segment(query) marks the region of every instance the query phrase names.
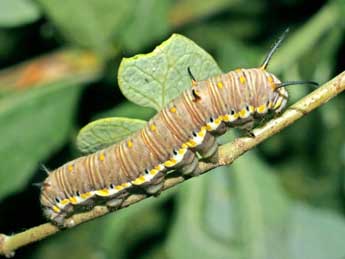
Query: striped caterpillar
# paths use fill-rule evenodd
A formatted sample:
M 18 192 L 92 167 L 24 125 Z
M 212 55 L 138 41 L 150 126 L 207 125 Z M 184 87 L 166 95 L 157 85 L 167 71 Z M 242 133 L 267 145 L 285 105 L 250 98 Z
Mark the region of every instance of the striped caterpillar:
M 187 69 L 192 81 L 192 87 L 184 91 L 149 121 L 145 127 L 118 143 L 89 155 L 71 161 L 51 172 L 42 184 L 40 201 L 47 219 L 60 226 L 64 226 L 70 216 L 82 210 L 87 210 L 98 204 L 103 204 L 115 210 L 136 189 L 141 189 L 151 195 L 158 194 L 162 187 L 166 175 L 173 170 L 187 176 L 197 175 L 198 155 L 207 160 L 211 160 L 217 156 L 218 145 L 216 141 L 216 137 L 226 132 L 228 128 L 234 127 L 251 130 L 256 120 L 263 117 L 269 113 L 280 113 L 286 105 L 288 96 L 285 86 L 296 84 L 314 82 L 302 81 L 282 82 L 274 75 L 266 70 L 272 56 L 285 37 L 286 31 L 274 45 L 259 68 L 239 69 L 200 81 L 195 79 L 189 68 Z

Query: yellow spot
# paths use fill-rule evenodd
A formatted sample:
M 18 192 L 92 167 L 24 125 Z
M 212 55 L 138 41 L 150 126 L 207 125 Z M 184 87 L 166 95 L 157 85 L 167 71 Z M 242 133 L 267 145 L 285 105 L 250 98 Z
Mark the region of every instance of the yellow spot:
M 206 133 L 206 130 L 200 130 L 202 131 L 198 132 L 198 136 L 200 137 L 204 137 Z
M 127 143 L 128 148 L 131 148 L 133 145 L 132 141 L 128 140 Z
M 121 191 L 123 188 L 122 184 L 120 185 L 115 186 L 115 188 L 117 191 Z
M 178 150 L 179 155 L 183 155 L 186 151 L 186 149 L 184 148 L 182 148 Z
M 163 166 L 159 164 L 159 165 L 156 166 L 155 169 L 160 171 L 164 169 L 164 166 Z
M 106 160 L 105 159 L 105 157 L 103 153 L 102 152 L 99 156 L 99 160 L 102 161 Z
M 108 189 L 103 189 L 96 191 L 96 194 L 100 196 L 109 196 L 109 194 L 110 194 Z
M 206 125 L 207 132 L 208 131 L 212 131 L 213 129 L 210 125 Z
M 256 111 L 257 109 L 257 112 L 262 114 L 263 113 L 266 111 L 266 104 L 262 104 L 264 105 L 259 105 L 261 106 L 257 107 Z
M 52 208 L 54 212 L 59 213 L 61 211 L 57 206 L 53 206 Z
M 275 89 L 275 85 L 274 80 L 272 76 L 269 76 L 268 79 L 269 84 L 272 89 L 274 90 Z
M 73 165 L 69 164 L 71 165 L 68 165 L 68 168 L 67 168 L 69 172 L 72 172 L 73 170 Z
M 120 185 L 124 188 L 125 188 L 129 187 L 129 183 L 126 183 L 126 182 Z
M 187 149 L 188 147 L 189 146 L 185 143 L 183 143 L 182 146 L 182 148 Z
M 77 198 L 75 197 L 70 197 L 69 199 L 72 204 L 77 204 L 78 202 Z
M 221 116 L 216 119 L 215 120 L 215 124 L 217 124 L 217 125 L 221 123 L 222 121 L 222 117 Z
M 235 72 L 240 73 L 243 71 L 239 68 L 235 70 Z
M 241 84 L 243 84 L 247 81 L 246 80 L 244 76 L 240 76 L 240 78 L 239 79 Z
M 172 113 L 176 113 L 176 108 L 175 107 L 171 107 L 170 110 Z
M 217 87 L 221 89 L 223 88 L 223 84 L 220 80 L 217 84 Z
M 159 172 L 159 171 L 155 169 L 151 169 L 153 170 L 150 170 L 150 174 L 154 176 L 155 175 Z
M 233 116 L 233 117 L 235 120 L 239 118 L 239 113 L 235 113 Z
M 241 117 L 245 117 L 247 113 L 246 109 L 242 109 L 239 113 L 240 118 Z
M 140 185 L 144 183 L 145 181 L 145 177 L 143 176 L 141 176 L 137 178 L 133 181 L 132 180 L 132 184 L 136 185 Z
M 156 127 L 153 123 L 151 126 L 150 124 L 150 128 L 152 131 L 156 131 Z
M 80 197 L 83 199 L 87 199 L 91 197 L 93 195 L 89 192 L 84 193 L 80 194 Z
M 225 122 L 229 122 L 230 120 L 230 116 L 229 115 L 225 115 L 224 114 L 223 119 Z
M 165 162 L 164 163 L 165 166 L 167 167 L 171 167 L 175 165 L 176 164 L 176 160 L 175 159 L 171 159 Z
M 71 202 L 67 199 L 64 199 L 59 203 L 64 206 L 70 203 Z
M 193 140 L 188 140 L 190 141 L 186 142 L 187 145 L 192 148 L 192 147 L 196 147 L 197 145 L 197 143 Z
M 254 114 L 255 110 L 254 106 L 249 106 L 249 109 L 252 114 L 253 112 Z

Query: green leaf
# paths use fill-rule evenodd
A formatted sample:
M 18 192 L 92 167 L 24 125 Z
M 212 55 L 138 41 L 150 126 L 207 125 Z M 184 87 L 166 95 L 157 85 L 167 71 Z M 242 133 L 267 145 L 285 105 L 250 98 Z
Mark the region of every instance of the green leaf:
M 138 119 L 145 120 L 149 120 L 152 116 L 156 114 L 156 111 L 151 108 L 147 108 L 145 107 L 139 106 L 129 101 L 125 101 L 127 102 L 122 102 L 117 106 L 114 108 L 108 110 L 99 114 L 97 114 L 96 119 L 98 119 L 110 117 L 125 117 Z
M 168 254 L 173 258 L 198 258 L 202 259 L 215 258 L 240 258 L 239 252 L 231 248 L 231 243 L 226 241 L 232 236 L 231 231 L 231 227 L 233 218 L 232 213 L 233 208 L 229 200 L 230 194 L 226 179 L 226 168 L 215 170 L 209 174 L 192 180 L 184 185 L 179 195 L 178 206 L 178 212 L 177 217 L 168 238 L 167 247 Z M 214 193 L 216 204 L 209 203 L 209 205 L 216 207 L 219 210 L 215 218 L 207 218 L 207 213 L 203 214 L 208 192 L 204 188 L 216 187 Z M 214 237 L 212 233 L 218 233 Z M 213 222 L 218 222 L 218 224 L 213 224 Z M 215 226 L 214 230 L 211 226 Z
M 155 49 L 152 54 L 140 55 L 124 60 L 119 70 L 119 81 L 124 83 L 121 88 L 124 94 L 131 100 L 145 107 L 144 103 L 156 99 L 161 102 L 160 106 L 148 105 L 146 106 L 161 109 L 167 102 L 181 93 L 181 91 L 190 85 L 190 79 L 187 73 L 187 67 L 195 68 L 194 74 L 203 79 L 220 72 L 219 68 L 211 57 L 194 43 L 185 37 L 178 35 L 173 35 L 170 39 L 165 42 Z M 125 118 L 108 118 L 95 121 L 89 124 L 80 131 L 77 140 L 77 145 L 80 150 L 85 153 L 91 153 L 116 143 L 143 127 L 147 122 Z M 152 67 L 154 71 L 156 66 L 159 67 L 165 66 L 167 70 L 156 69 L 158 70 L 149 77 L 158 81 L 149 83 L 142 89 L 137 89 L 137 93 L 145 94 L 146 98 L 139 98 L 132 96 L 133 90 L 129 88 L 128 82 L 133 82 L 140 88 L 140 81 L 146 81 L 146 76 L 141 72 Z M 153 93 L 158 91 L 161 93 L 159 97 Z M 174 78 L 171 77 L 180 75 L 183 73 L 182 77 Z M 133 68 L 137 73 L 131 74 Z M 122 78 L 128 78 L 128 81 L 123 81 Z M 160 63 L 163 59 L 167 62 Z M 174 64 L 171 68 L 168 64 Z M 182 71 L 180 67 L 185 67 Z M 199 64 L 203 65 L 197 66 Z
M 90 123 L 80 130 L 76 141 L 78 149 L 84 153 L 92 153 L 116 143 L 124 139 L 131 134 L 132 134 L 142 128 L 146 125 L 146 121 L 136 119 L 122 118 L 115 118 L 110 118 L 100 119 Z
M 169 29 L 168 18 L 168 12 L 170 5 L 171 1 L 163 0 L 139 0 L 135 6 L 135 9 L 132 15 L 132 19 L 126 24 L 126 29 L 122 31 L 121 36 L 121 41 L 126 49 L 130 49 L 132 51 L 136 51 L 141 48 L 146 47 L 153 41 L 155 41 L 168 33 Z
M 123 59 L 120 65 L 118 75 L 119 85 L 123 94 L 131 101 L 139 105 L 146 107 L 151 107 L 157 110 L 161 110 L 170 100 L 178 96 L 182 91 L 191 86 L 191 80 L 188 75 L 187 68 L 190 67 L 197 80 L 201 80 L 220 73 L 221 72 L 218 66 L 211 56 L 189 39 L 178 34 L 174 34 L 167 40 L 160 45 L 151 53 Z
M 40 162 L 44 161 L 50 154 L 62 146 L 68 136 L 73 125 L 73 117 L 75 113 L 77 98 L 82 88 L 75 85 L 67 84 L 56 84 L 48 86 L 35 88 L 31 90 L 15 96 L 4 98 L 0 101 L 0 154 L 1 160 L 0 183 L 0 199 L 23 188 L 27 183 L 38 166 Z
M 330 258 L 341 258 L 345 253 L 343 238 L 345 234 L 345 220 L 334 213 L 328 212 L 318 209 L 313 209 L 287 199 L 283 191 L 278 184 L 270 168 L 259 160 L 253 154 L 249 153 L 239 159 L 229 168 L 220 168 L 185 185 L 180 193 L 178 215 L 167 242 L 167 249 L 172 258 L 234 258 L 255 259 L 294 258 L 298 259 L 311 258 L 315 259 Z
M 189 258 L 193 255 L 197 258 L 252 258 L 268 258 L 269 250 L 266 249 L 270 243 L 285 239 L 281 234 L 286 230 L 285 223 L 285 213 L 289 204 L 279 186 L 270 173 L 270 169 L 261 162 L 253 155 L 248 154 L 238 160 L 229 168 L 220 168 L 206 175 L 192 181 L 185 187 L 180 195 L 180 206 L 178 216 L 167 244 L 169 253 L 175 258 Z
M 90 123 L 81 130 L 77 138 L 77 145 L 80 151 L 84 153 L 91 153 L 111 145 L 118 142 L 145 126 L 147 120 L 151 118 L 155 113 L 154 109 L 142 107 L 128 101 L 127 101 L 114 108 L 98 114 L 96 118 L 98 120 Z M 121 117 L 131 117 L 129 118 L 119 118 Z M 112 117 L 114 116 L 121 116 L 119 117 Z
M 291 228 L 289 228 L 289 238 L 287 242 L 290 258 L 302 259 L 309 258 L 315 259 L 334 258 L 344 258 L 345 252 L 344 240 L 345 234 L 345 222 L 344 217 L 333 212 L 310 207 L 297 202 L 293 208 L 289 221 Z
M 68 1 L 52 0 L 38 0 L 47 14 L 68 40 L 85 47 L 90 47 L 104 54 L 108 54 L 112 47 L 112 40 L 117 37 L 126 24 L 135 5 L 136 1 L 132 0 L 123 1 L 121 0 L 72 0 Z
M 36 21 L 40 16 L 40 12 L 36 5 L 30 0 L 0 0 L 0 27 L 13 27 L 18 26 Z

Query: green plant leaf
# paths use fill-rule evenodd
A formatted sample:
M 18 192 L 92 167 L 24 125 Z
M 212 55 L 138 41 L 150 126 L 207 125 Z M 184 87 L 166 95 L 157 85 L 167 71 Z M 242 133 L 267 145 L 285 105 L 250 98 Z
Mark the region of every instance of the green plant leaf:
M 36 21 L 40 16 L 40 12 L 36 5 L 30 0 L 0 0 L 0 27 L 13 27 L 18 26 Z
M 135 0 L 129 0 L 125 1 L 119 0 L 73 0 L 69 1 L 51 0 L 38 0 L 41 4 L 43 9 L 68 40 L 85 47 L 90 47 L 104 54 L 108 54 L 112 47 L 112 40 L 117 37 L 126 24 L 129 18 L 131 13 L 135 6 L 136 2 Z
M 221 72 L 212 57 L 190 40 L 180 35 L 173 35 L 170 39 L 165 42 L 155 49 L 152 53 L 144 55 L 140 55 L 124 60 L 119 70 L 119 81 L 123 93 L 131 100 L 135 103 L 145 106 L 145 103 L 151 103 L 146 107 L 151 107 L 159 110 L 170 100 L 178 95 L 190 85 L 190 79 L 187 73 L 187 66 L 195 67 L 195 76 L 200 76 L 200 78 L 205 78 Z M 95 121 L 89 124 L 80 131 L 77 140 L 77 145 L 80 150 L 85 153 L 91 153 L 120 141 L 144 126 L 145 122 L 143 121 L 125 118 L 108 118 Z M 143 71 L 150 69 L 156 70 L 156 66 L 158 71 L 150 76 Z M 146 80 L 146 76 L 149 76 L 152 81 L 148 83 L 144 86 L 139 83 Z M 135 83 L 135 90 L 128 84 Z M 132 95 L 134 91 L 137 92 L 137 96 Z M 139 98 L 138 94 L 146 96 Z M 158 96 L 153 93 L 159 92 Z M 181 72 L 181 67 L 185 68 Z M 162 70 L 163 65 L 166 69 Z M 135 72 L 132 74 L 133 68 Z M 197 66 L 199 64 L 203 65 Z
M 119 85 L 123 94 L 131 101 L 139 105 L 146 107 L 150 107 L 160 111 L 170 100 L 178 96 L 182 91 L 191 86 L 191 80 L 188 75 L 187 68 L 190 67 L 195 77 L 199 80 L 205 79 L 211 76 L 221 73 L 220 69 L 211 56 L 193 42 L 187 38 L 178 34 L 174 34 L 167 40 L 160 45 L 151 53 L 142 55 L 137 55 L 131 58 L 127 58 L 123 59 L 120 65 L 118 75 Z
M 135 119 L 112 117 L 114 118 L 109 118 L 101 119 L 94 121 L 90 123 L 81 129 L 79 133 L 76 141 L 78 149 L 84 153 L 92 153 L 96 151 L 107 147 L 120 141 L 142 128 L 146 125 L 146 121 Z
M 285 213 L 289 204 L 275 180 L 270 174 L 270 169 L 261 162 L 252 154 L 248 154 L 241 158 L 231 167 L 218 169 L 205 176 L 190 182 L 180 195 L 180 205 L 178 217 L 167 244 L 169 253 L 175 258 L 189 258 L 193 255 L 198 258 L 269 258 L 267 247 L 269 242 L 285 239 L 278 234 L 285 230 Z
M 294 258 L 298 259 L 311 258 L 341 258 L 345 253 L 342 238 L 345 234 L 345 221 L 334 213 L 309 208 L 304 205 L 288 200 L 269 167 L 256 158 L 255 155 L 249 153 L 239 159 L 230 168 L 219 168 L 207 175 L 191 181 L 183 188 L 179 198 L 179 211 L 167 244 L 168 253 L 174 258 L 234 258 L 255 259 Z
M 145 126 L 147 120 L 151 118 L 155 113 L 154 109 L 142 107 L 128 101 L 127 101 L 114 108 L 101 113 L 97 115 L 96 120 L 83 127 L 79 133 L 76 142 L 76 144 L 80 151 L 84 153 L 91 153 L 111 145 L 118 142 Z M 114 116 L 121 116 L 119 117 L 112 117 Z
M 77 103 L 77 98 L 82 88 L 78 86 L 66 83 L 34 88 L 32 90 L 13 96 L 1 99 L 0 104 L 0 154 L 1 160 L 0 183 L 0 199 L 19 190 L 25 186 L 40 162 L 44 160 L 53 152 L 63 145 L 70 132 L 73 125 L 73 117 Z
M 104 112 L 97 114 L 96 119 L 98 119 L 110 117 L 125 117 L 139 119 L 144 120 L 148 120 L 157 112 L 153 109 L 140 106 L 139 106 L 129 101 L 127 101 L 121 103 L 117 106 Z
M 333 212 L 315 208 L 304 205 L 301 203 L 295 203 L 289 218 L 289 223 L 291 227 L 289 229 L 289 237 L 287 242 L 290 258 L 302 259 L 309 258 L 315 259 L 334 258 L 344 258 L 345 252 L 344 240 L 345 234 L 345 222 L 344 217 Z
M 169 3 L 172 1 L 162 0 L 164 1 L 156 0 L 138 0 L 135 6 L 135 10 L 133 11 L 132 18 L 127 22 L 126 29 L 122 31 L 121 36 L 121 41 L 125 48 L 130 50 L 134 52 L 140 49 L 140 48 L 147 47 L 151 42 L 156 40 L 167 34 L 169 30 L 168 17 L 168 11 L 171 4 Z M 156 14 L 154 15 L 148 15 L 150 14 Z
M 232 236 L 231 231 L 232 212 L 233 208 L 229 200 L 230 195 L 226 179 L 226 171 L 224 168 L 215 170 L 211 173 L 184 184 L 183 188 L 179 194 L 178 205 L 178 213 L 171 231 L 168 236 L 167 247 L 168 254 L 173 258 L 198 258 L 202 259 L 211 258 L 241 258 L 239 252 L 231 248 L 230 244 L 225 241 Z M 218 187 L 214 190 L 217 202 L 216 204 L 209 204 L 222 210 L 214 219 L 206 219 L 204 208 L 206 201 L 208 192 L 205 192 L 205 188 L 216 186 Z M 205 220 L 207 220 L 212 224 L 217 221 L 215 229 L 210 229 L 206 224 Z M 210 235 L 207 231 L 217 232 L 221 228 L 222 230 L 215 236 Z M 210 176 L 214 173 L 214 177 Z

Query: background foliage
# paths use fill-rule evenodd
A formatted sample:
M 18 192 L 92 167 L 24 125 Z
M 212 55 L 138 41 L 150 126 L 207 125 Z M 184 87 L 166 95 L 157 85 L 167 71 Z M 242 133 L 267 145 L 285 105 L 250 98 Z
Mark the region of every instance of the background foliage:
M 155 113 L 153 109 L 140 107 L 126 100 L 118 88 L 117 71 L 122 58 L 149 52 L 175 32 L 186 36 L 210 53 L 224 72 L 239 67 L 255 67 L 260 63 L 272 43 L 287 26 L 292 32 L 271 63 L 270 70 L 284 79 L 312 79 L 322 83 L 344 69 L 344 25 L 345 3 L 340 0 L 327 1 L 265 0 L 224 0 L 203 1 L 197 0 L 73 0 L 69 1 L 45 0 L 0 0 L 0 127 L 0 232 L 11 234 L 44 222 L 39 206 L 39 192 L 31 184 L 43 180 L 45 176 L 40 167 L 40 162 L 52 169 L 80 155 L 76 148 L 75 141 L 79 129 L 94 119 L 115 116 L 147 120 Z M 344 218 L 345 198 L 345 125 L 344 120 L 345 98 L 343 94 L 331 102 L 245 155 L 228 168 L 221 168 L 183 184 L 163 194 L 159 198 L 146 200 L 129 208 L 61 233 L 17 252 L 18 258 L 186 258 L 192 257 L 207 258 L 345 258 L 345 222 Z M 290 103 L 307 94 L 309 89 L 297 86 L 290 89 Z M 231 133 L 220 141 L 236 137 Z M 123 92 L 129 99 L 134 94 Z

